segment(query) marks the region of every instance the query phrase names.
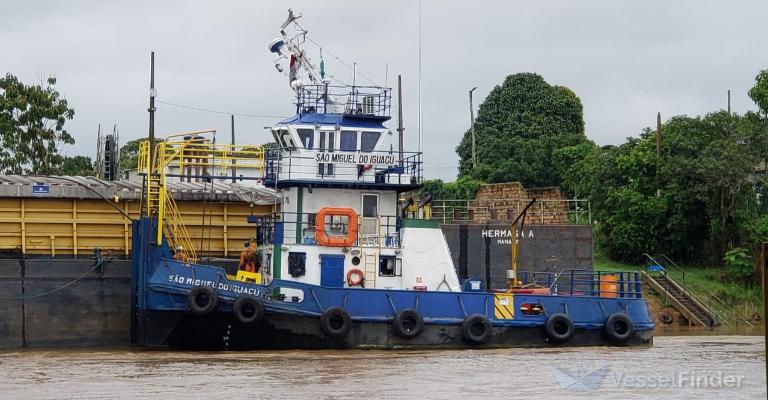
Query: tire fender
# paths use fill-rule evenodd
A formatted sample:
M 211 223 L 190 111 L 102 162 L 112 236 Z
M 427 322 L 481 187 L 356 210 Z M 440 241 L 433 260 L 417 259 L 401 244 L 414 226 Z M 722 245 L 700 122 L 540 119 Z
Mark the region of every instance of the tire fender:
M 244 324 L 252 324 L 261 320 L 264 313 L 263 303 L 257 298 L 249 295 L 241 296 L 236 299 L 233 305 L 233 312 L 238 321 Z
M 195 286 L 189 291 L 187 298 L 187 308 L 190 313 L 196 315 L 207 315 L 212 313 L 216 308 L 218 304 L 218 294 L 216 290 L 209 286 Z
M 630 339 L 634 333 L 634 325 L 630 317 L 624 313 L 617 312 L 611 315 L 606 321 L 604 329 L 606 335 L 609 340 L 615 343 L 624 343 Z
M 465 318 L 461 325 L 461 330 L 463 338 L 468 342 L 478 344 L 483 344 L 488 342 L 492 335 L 492 327 L 490 322 L 486 316 L 481 314 L 472 314 Z
M 410 308 L 397 311 L 392 323 L 392 327 L 394 334 L 402 338 L 411 339 L 417 337 L 422 333 L 424 325 L 423 319 L 420 313 L 416 309 Z
M 545 327 L 547 338 L 554 343 L 563 343 L 571 339 L 575 333 L 575 326 L 570 317 L 562 313 L 557 313 L 549 316 L 546 321 Z
M 352 322 L 349 313 L 341 307 L 331 307 L 323 311 L 320 320 L 320 326 L 322 331 L 328 336 L 334 338 L 343 338 L 348 334 L 352 327 Z

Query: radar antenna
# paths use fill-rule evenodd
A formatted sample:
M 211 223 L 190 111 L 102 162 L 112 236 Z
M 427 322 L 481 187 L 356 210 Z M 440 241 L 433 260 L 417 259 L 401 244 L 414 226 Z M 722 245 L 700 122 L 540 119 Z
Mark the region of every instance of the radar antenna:
M 289 84 L 294 91 L 298 93 L 302 85 L 309 84 L 320 84 L 325 82 L 316 68 L 302 47 L 305 42 L 308 31 L 301 26 L 297 21 L 303 15 L 299 13 L 294 13 L 292 9 L 289 9 L 287 18 L 281 26 L 281 37 L 277 38 L 270 42 L 268 47 L 271 52 L 277 54 L 278 58 L 274 61 L 275 67 L 279 72 L 284 73 L 285 69 L 283 64 L 287 63 L 288 70 Z M 285 31 L 288 27 L 292 27 L 291 33 Z

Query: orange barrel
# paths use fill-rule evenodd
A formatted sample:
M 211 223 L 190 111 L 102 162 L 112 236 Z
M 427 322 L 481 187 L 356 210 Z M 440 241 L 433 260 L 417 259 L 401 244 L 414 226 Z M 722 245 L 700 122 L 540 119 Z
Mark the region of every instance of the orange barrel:
M 617 275 L 599 275 L 599 285 L 600 297 L 611 298 L 616 298 L 618 294 Z

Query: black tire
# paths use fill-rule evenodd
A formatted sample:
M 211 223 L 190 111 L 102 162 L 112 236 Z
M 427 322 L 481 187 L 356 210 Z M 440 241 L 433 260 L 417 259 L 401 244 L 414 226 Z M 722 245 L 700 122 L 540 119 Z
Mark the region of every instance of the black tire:
M 551 342 L 558 343 L 563 343 L 571 339 L 575 333 L 575 326 L 571 318 L 564 314 L 560 313 L 557 313 L 552 315 L 547 319 L 545 327 L 547 336 Z
M 207 315 L 213 312 L 216 308 L 218 304 L 218 294 L 214 288 L 207 286 L 197 286 L 192 288 L 188 294 L 187 304 L 189 312 L 195 315 Z
M 623 313 L 613 313 L 606 321 L 604 329 L 607 337 L 610 341 L 617 343 L 623 343 L 629 340 L 632 336 L 634 332 L 634 325 L 630 317 Z
M 320 321 L 321 328 L 324 333 L 330 337 L 335 338 L 344 338 L 352 328 L 352 322 L 349 313 L 341 307 L 332 307 L 325 310 L 321 316 Z
M 244 324 L 250 324 L 258 322 L 262 319 L 264 312 L 263 306 L 260 300 L 253 296 L 241 296 L 236 299 L 233 305 L 233 311 L 238 321 Z
M 471 343 L 480 344 L 484 344 L 490 340 L 492 333 L 492 327 L 490 322 L 487 317 L 481 314 L 473 314 L 466 317 L 462 323 L 461 326 L 462 335 L 465 340 Z
M 417 310 L 409 308 L 401 310 L 395 315 L 392 326 L 394 334 L 400 337 L 408 339 L 414 338 L 418 336 L 422 333 L 424 325 L 423 318 Z

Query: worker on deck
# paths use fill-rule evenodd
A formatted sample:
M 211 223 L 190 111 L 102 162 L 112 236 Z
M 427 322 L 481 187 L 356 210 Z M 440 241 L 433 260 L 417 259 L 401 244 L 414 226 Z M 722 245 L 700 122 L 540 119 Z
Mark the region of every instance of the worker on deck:
M 189 263 L 189 258 L 184 250 L 183 246 L 178 245 L 175 250 L 173 254 L 173 259 L 184 263 Z
M 257 251 L 257 244 L 255 240 L 251 239 L 251 240 L 245 242 L 244 245 L 245 249 L 241 252 L 240 257 L 239 269 L 248 272 L 258 272 L 260 268 L 260 263 L 258 262 Z

